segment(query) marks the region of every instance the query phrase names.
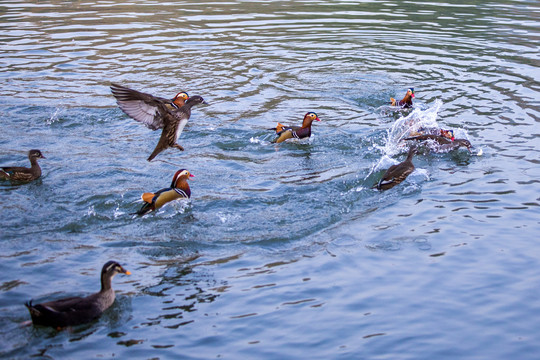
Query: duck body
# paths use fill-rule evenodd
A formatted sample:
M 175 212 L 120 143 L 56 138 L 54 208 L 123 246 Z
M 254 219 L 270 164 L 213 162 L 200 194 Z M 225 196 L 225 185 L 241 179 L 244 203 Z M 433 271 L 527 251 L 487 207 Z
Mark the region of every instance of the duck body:
M 173 99 L 168 99 L 137 91 L 118 84 L 112 83 L 110 87 L 112 92 L 116 99 L 119 107 L 126 115 L 137 121 L 142 123 L 152 130 L 160 129 L 164 127 L 164 121 L 162 111 L 165 110 L 171 112 L 177 110 L 184 105 L 189 96 L 186 91 L 180 91 Z
M 279 123 L 277 124 L 276 128 L 272 128 L 269 130 L 275 130 L 278 137 L 271 142 L 280 143 L 288 139 L 293 138 L 299 139 L 306 138 L 311 136 L 311 126 L 313 121 L 321 121 L 315 112 L 309 112 L 305 114 L 303 121 L 302 126 L 286 126 Z
M 398 164 L 392 165 L 385 173 L 378 183 L 374 186 L 379 190 L 387 190 L 401 183 L 413 172 L 415 168 L 412 162 L 412 158 L 417 151 L 416 147 L 410 147 L 406 160 Z
M 190 177 L 194 177 L 190 172 L 184 169 L 182 169 L 176 172 L 171 183 L 170 187 L 162 189 L 154 193 L 144 193 L 141 197 L 144 203 L 140 210 L 135 214 L 140 215 L 144 215 L 160 208 L 167 203 L 179 199 L 186 198 L 190 198 L 191 194 L 189 185 L 187 181 Z
M 115 261 L 109 261 L 103 266 L 101 274 L 101 291 L 85 297 L 71 297 L 34 305 L 31 300 L 25 304 L 29 311 L 34 325 L 40 325 L 60 328 L 87 323 L 97 318 L 115 302 L 115 293 L 111 286 L 112 278 L 119 273 L 128 275 L 132 274 Z
M 454 134 L 453 130 L 440 129 L 434 128 L 421 128 L 416 131 L 412 131 L 409 135 L 409 137 L 413 137 L 423 135 L 428 135 L 441 136 L 448 139 L 453 140 L 451 141 L 455 140 Z
M 439 135 L 427 134 L 415 136 L 409 137 L 404 140 L 424 141 L 429 141 L 434 142 L 438 146 L 434 149 L 436 153 L 437 152 L 447 152 L 459 149 L 460 147 L 464 147 L 470 152 L 472 152 L 472 146 L 469 140 L 465 139 L 451 139 L 444 136 Z
M 28 156 L 31 164 L 31 168 L 21 167 L 0 167 L 0 179 L 23 182 L 29 182 L 38 179 L 41 175 L 41 169 L 39 165 L 37 160 L 41 158 L 45 158 L 40 150 L 34 149 L 29 151 Z
M 159 140 L 154 150 L 147 160 L 150 161 L 156 157 L 162 151 L 170 147 L 174 147 L 182 151 L 184 150 L 183 147 L 176 143 L 191 115 L 191 110 L 194 105 L 201 104 L 207 104 L 202 97 L 196 95 L 188 99 L 183 106 L 176 110 L 171 112 L 171 111 L 164 112 L 163 118 L 164 126 Z
M 412 100 L 415 96 L 414 92 L 414 88 L 409 88 L 406 94 L 403 99 L 398 101 L 394 98 L 390 98 L 391 107 L 392 106 L 397 106 L 403 108 L 411 108 L 413 105 Z

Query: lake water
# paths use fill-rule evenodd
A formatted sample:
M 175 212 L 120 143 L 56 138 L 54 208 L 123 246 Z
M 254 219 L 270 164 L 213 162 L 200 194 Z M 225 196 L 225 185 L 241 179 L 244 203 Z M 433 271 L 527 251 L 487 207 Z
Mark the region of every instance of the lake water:
M 0 165 L 28 165 L 27 150 L 42 149 L 42 179 L 26 185 L 0 182 L 0 357 L 12 359 L 88 359 L 92 358 L 195 359 L 537 359 L 540 353 L 540 83 L 540 4 L 536 1 L 438 2 L 344 1 L 263 1 L 163 2 L 142 0 L 34 1 L 13 0 L 0 2 L 0 117 Z M 160 136 L 122 114 L 110 92 L 110 81 L 167 98 L 182 90 L 204 97 L 211 105 L 197 107 L 179 141 L 186 151 L 166 150 L 150 163 L 146 161 Z M 118 300 L 98 321 L 62 331 L 21 325 L 30 319 L 24 301 L 38 302 L 98 291 L 100 267 L 109 259 L 117 260 L 133 273 L 113 279 Z M 476 147 L 437 155 L 423 148 L 413 161 L 417 170 L 399 185 L 383 193 L 370 189 L 388 167 L 404 159 L 407 149 L 399 140 L 406 122 L 452 128 Z M 130 215 L 141 206 L 140 194 L 166 187 L 180 167 L 192 171 L 192 200 L 175 202 L 141 219 Z M 276 123 L 299 124 L 308 110 L 319 115 L 311 139 L 271 145 L 271 129 Z M 411 112 L 392 111 L 387 107 L 390 96 L 401 99 L 409 86 L 415 88 L 415 106 Z

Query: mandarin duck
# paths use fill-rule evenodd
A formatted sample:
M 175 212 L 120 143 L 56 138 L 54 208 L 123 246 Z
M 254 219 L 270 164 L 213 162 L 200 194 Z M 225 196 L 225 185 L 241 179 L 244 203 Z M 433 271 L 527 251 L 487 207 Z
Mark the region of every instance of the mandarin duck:
M 0 179 L 15 181 L 27 182 L 32 181 L 38 179 L 41 175 L 41 169 L 38 163 L 37 159 L 44 159 L 44 157 L 40 150 L 34 149 L 29 151 L 28 156 L 31 164 L 31 168 L 21 167 L 0 167 Z
M 413 104 L 412 100 L 415 96 L 414 92 L 414 88 L 409 88 L 406 94 L 402 100 L 398 101 L 395 99 L 391 97 L 390 100 L 391 106 L 398 106 L 404 108 L 411 108 Z
M 116 84 L 112 84 L 111 89 L 113 94 L 116 98 L 119 106 L 127 115 L 138 121 L 142 122 L 152 129 L 155 130 L 162 128 L 161 136 L 154 150 L 147 160 L 150 161 L 154 158 L 161 152 L 170 147 L 174 147 L 182 151 L 185 149 L 177 143 L 178 139 L 189 119 L 191 114 L 191 109 L 194 105 L 201 104 L 207 104 L 204 99 L 200 96 L 187 97 L 187 93 L 183 92 L 177 94 L 176 98 L 177 102 L 160 99 Z M 184 101 L 183 105 L 179 106 L 177 105 Z
M 413 156 L 417 153 L 417 148 L 414 146 L 409 149 L 408 154 L 406 160 L 398 164 L 393 165 L 388 169 L 380 180 L 374 187 L 380 190 L 386 190 L 391 188 L 399 184 L 403 181 L 414 171 L 415 167 L 412 161 Z
M 29 311 L 34 325 L 40 325 L 60 328 L 87 323 L 97 318 L 115 302 L 115 293 L 111 285 L 112 278 L 119 273 L 130 275 L 131 273 L 125 269 L 116 261 L 109 261 L 103 265 L 101 273 L 101 291 L 85 297 L 71 297 L 33 305 L 31 300 L 25 304 Z
M 276 127 L 268 130 L 275 130 L 278 137 L 271 142 L 280 143 L 288 139 L 293 138 L 299 139 L 309 137 L 311 136 L 311 125 L 314 120 L 321 121 L 315 112 L 309 112 L 305 114 L 303 121 L 302 126 L 286 126 L 278 123 Z
M 140 210 L 135 213 L 138 215 L 144 215 L 152 211 L 154 211 L 160 208 L 167 203 L 171 201 L 183 198 L 190 198 L 191 194 L 189 185 L 187 181 L 190 177 L 194 177 L 187 169 L 181 169 L 176 172 L 169 188 L 165 188 L 153 193 L 144 193 L 141 197 L 144 203 Z
M 460 147 L 464 147 L 470 152 L 472 152 L 472 146 L 469 140 L 463 139 L 448 138 L 444 136 L 439 135 L 427 134 L 404 138 L 404 140 L 424 141 L 431 141 L 437 144 L 435 151 L 438 152 L 447 152 L 459 149 Z

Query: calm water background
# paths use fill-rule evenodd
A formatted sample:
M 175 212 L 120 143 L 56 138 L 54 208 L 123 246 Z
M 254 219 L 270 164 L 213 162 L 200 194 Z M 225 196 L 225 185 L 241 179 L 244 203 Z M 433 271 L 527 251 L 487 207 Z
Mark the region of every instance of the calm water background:
M 343 1 L 215 1 L 211 2 L 103 1 L 12 1 L 0 2 L 0 165 L 27 164 L 26 153 L 31 147 L 43 150 L 42 179 L 27 185 L 0 184 L 0 357 L 10 358 L 296 359 L 537 359 L 540 354 L 540 142 L 539 138 L 540 100 L 540 5 L 537 1 L 437 2 Z M 468 137 L 483 156 L 473 156 L 462 150 L 451 154 L 422 153 L 413 160 L 418 170 L 399 186 L 382 194 L 369 189 L 387 166 L 404 158 L 404 150 L 389 142 L 388 131 L 403 114 L 384 109 L 390 96 L 401 98 L 410 85 L 416 88 L 416 118 L 434 117 L 439 126 L 455 128 Z M 107 85 L 112 81 L 168 98 L 182 90 L 203 96 L 212 105 L 196 108 L 179 142 L 187 151 L 167 150 L 150 164 L 146 160 L 160 136 L 125 116 L 117 107 Z M 115 258 L 134 274 L 115 278 L 116 303 L 99 321 L 64 332 L 19 325 L 30 318 L 23 302 L 49 300 L 98 290 L 101 265 Z M 165 188 L 178 168 L 188 168 L 196 177 L 191 183 L 192 201 L 171 204 L 155 214 L 138 219 L 129 215 L 140 207 L 140 193 Z M 312 140 L 273 145 L 268 130 L 277 121 L 299 124 L 306 111 L 316 111 L 323 122 L 314 124 Z

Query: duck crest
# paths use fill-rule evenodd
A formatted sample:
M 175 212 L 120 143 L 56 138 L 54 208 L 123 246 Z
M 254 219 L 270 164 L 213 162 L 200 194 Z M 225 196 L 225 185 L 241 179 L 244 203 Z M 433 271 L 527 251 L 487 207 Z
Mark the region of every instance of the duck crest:
M 179 180 L 181 175 L 187 175 L 189 172 L 185 169 L 180 169 L 182 170 L 178 170 L 173 177 L 170 187 L 172 188 L 176 188 L 177 184 L 177 183 Z
M 181 92 L 177 93 L 173 99 L 171 101 L 171 105 L 176 109 L 178 109 L 184 105 L 185 103 L 189 98 L 188 92 L 182 91 Z
M 319 121 L 321 121 L 320 120 L 317 114 L 313 112 L 309 112 L 305 114 L 303 121 L 302 128 L 312 127 L 311 126 L 311 125 L 314 120 Z

